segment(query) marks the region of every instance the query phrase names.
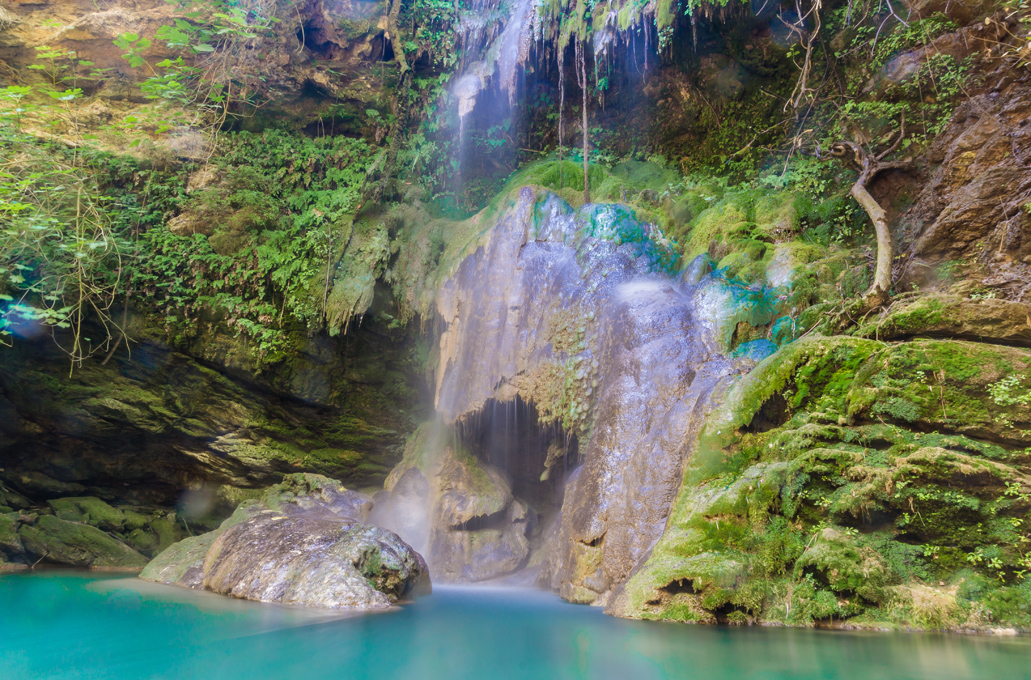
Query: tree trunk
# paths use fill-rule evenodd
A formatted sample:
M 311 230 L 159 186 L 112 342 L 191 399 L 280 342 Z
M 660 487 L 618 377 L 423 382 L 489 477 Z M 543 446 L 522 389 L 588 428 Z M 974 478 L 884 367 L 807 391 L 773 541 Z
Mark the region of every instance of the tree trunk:
M 852 161 L 859 170 L 860 174 L 850 193 L 868 215 L 874 226 L 877 245 L 877 255 L 873 283 L 864 295 L 864 307 L 870 311 L 882 306 L 889 300 L 892 280 L 892 265 L 894 258 L 894 249 L 886 212 L 868 191 L 868 186 L 881 172 L 892 169 L 909 169 L 912 165 L 911 160 L 882 162 L 885 157 L 897 149 L 905 136 L 905 119 L 903 118 L 902 127 L 898 141 L 890 148 L 877 156 L 873 156 L 858 144 L 851 142 L 839 142 L 832 146 L 830 151 L 833 156 Z
M 872 308 L 882 306 L 889 300 L 892 275 L 892 263 L 894 256 L 893 243 L 885 211 L 869 192 L 864 182 L 857 181 L 851 190 L 851 195 L 867 213 L 874 225 L 877 245 L 877 257 L 873 283 L 864 296 Z

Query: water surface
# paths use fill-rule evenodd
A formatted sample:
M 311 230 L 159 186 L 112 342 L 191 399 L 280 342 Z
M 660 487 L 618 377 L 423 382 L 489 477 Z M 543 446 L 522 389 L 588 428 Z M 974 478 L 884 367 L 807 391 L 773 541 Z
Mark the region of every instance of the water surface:
M 479 588 L 438 588 L 432 596 L 391 612 L 350 616 L 257 604 L 125 578 L 54 572 L 45 574 L 0 576 L 0 679 L 93 678 L 123 680 L 151 678 L 260 679 L 317 678 L 435 680 L 591 679 L 646 680 L 664 678 L 719 680 L 868 678 L 875 679 L 1031 678 L 1031 640 L 947 635 L 856 633 L 764 628 L 721 628 L 627 621 L 604 616 L 598 609 L 568 604 L 551 595 L 535 591 Z

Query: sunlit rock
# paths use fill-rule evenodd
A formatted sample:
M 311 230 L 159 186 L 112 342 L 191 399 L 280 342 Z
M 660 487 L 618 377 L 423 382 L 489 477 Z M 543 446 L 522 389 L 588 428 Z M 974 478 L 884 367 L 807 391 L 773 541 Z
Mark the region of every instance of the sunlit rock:
M 394 533 L 363 523 L 372 505 L 369 499 L 323 476 L 298 474 L 267 490 L 260 499 L 245 501 L 219 529 L 175 544 L 152 561 L 142 573 L 141 578 L 257 601 L 320 607 L 368 609 L 383 608 L 429 589 L 429 572 L 423 558 Z

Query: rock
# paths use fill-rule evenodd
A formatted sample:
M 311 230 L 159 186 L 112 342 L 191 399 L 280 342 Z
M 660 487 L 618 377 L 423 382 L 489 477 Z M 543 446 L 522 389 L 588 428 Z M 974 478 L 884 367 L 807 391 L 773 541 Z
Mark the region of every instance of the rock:
M 911 19 L 925 19 L 938 14 L 943 14 L 960 25 L 965 25 L 975 20 L 985 13 L 994 9 L 996 4 L 990 0 L 963 0 L 962 2 L 954 0 L 902 0 L 905 6 L 911 14 Z
M 935 140 L 927 154 L 928 175 L 913 206 L 902 216 L 902 238 L 912 244 L 905 253 L 897 289 L 910 290 L 914 284 L 922 288 L 935 282 L 937 265 L 952 261 L 982 265 L 982 281 L 1012 300 L 1026 301 L 1031 290 L 1031 214 L 1025 208 L 1031 200 L 1031 171 L 1024 159 L 1031 155 L 1031 126 L 1024 123 L 1031 118 L 1031 84 L 1010 80 L 1005 70 L 989 75 L 986 90 L 959 104 L 948 126 Z
M 319 607 L 368 609 L 383 608 L 417 592 L 428 579 L 428 569 L 418 554 L 393 533 L 333 516 L 307 513 L 285 515 L 271 511 L 263 511 L 223 531 L 214 541 L 204 562 L 203 588 L 219 594 L 264 602 Z
M 499 470 L 479 460 L 465 449 L 453 434 L 438 421 L 422 424 L 409 443 L 404 458 L 386 481 L 387 492 L 372 515 L 384 526 L 396 531 L 413 545 L 426 546 L 426 554 L 436 579 L 447 582 L 483 581 L 508 575 L 525 565 L 531 549 L 529 535 L 534 527 L 534 512 L 514 497 L 509 483 Z
M 936 605 L 954 601 L 954 585 L 970 574 L 967 556 L 983 546 L 982 528 L 992 523 L 1017 489 L 1030 488 L 1026 450 L 1031 441 L 1031 408 L 1026 403 L 1030 388 L 1031 350 L 960 341 L 922 340 L 891 344 L 850 337 L 816 337 L 796 341 L 761 362 L 750 374 L 719 384 L 663 534 L 627 581 L 613 593 L 606 611 L 616 615 L 660 620 L 811 625 L 816 621 L 847 618 L 873 625 L 882 620 L 926 628 L 960 627 L 963 620 Z M 925 564 L 941 587 L 929 589 L 908 565 Z M 1017 552 L 999 555 L 1000 570 L 1020 560 Z M 969 596 L 991 607 L 984 592 Z M 1022 518 L 1023 506 L 1010 511 Z
M 0 556 L 5 553 L 8 557 L 24 553 L 24 547 L 18 533 L 19 522 L 17 514 L 11 513 L 0 514 Z
M 269 489 L 259 498 L 245 501 L 217 530 L 180 541 L 159 554 L 141 574 L 141 578 L 258 601 L 324 607 L 381 608 L 429 588 L 429 572 L 422 557 L 393 533 L 361 523 L 371 508 L 371 500 L 327 478 L 309 474 L 294 474 Z
M 372 501 L 368 496 L 346 488 L 337 481 L 319 475 L 307 473 L 296 473 L 284 477 L 281 483 L 272 487 L 263 494 L 259 501 L 265 508 L 280 511 L 315 510 L 329 513 L 361 523 L 367 519 L 373 506 Z
M 403 443 L 404 409 L 383 407 L 389 400 L 381 388 L 393 389 L 405 379 L 384 369 L 388 362 L 371 358 L 381 349 L 394 357 L 408 350 L 387 348 L 392 342 L 369 338 L 370 357 L 363 358 L 361 375 L 349 374 L 342 347 L 329 338 L 298 337 L 297 355 L 270 380 L 284 388 L 279 394 L 269 384 L 258 384 L 237 357 L 250 351 L 242 341 L 232 347 L 219 341 L 219 333 L 204 331 L 205 343 L 195 348 L 203 361 L 172 350 L 162 342 L 145 340 L 147 331 L 134 325 L 134 336 L 140 340 L 131 359 L 119 351 L 106 366 L 98 362 L 83 365 L 68 379 L 60 357 L 45 342 L 22 341 L 5 352 L 0 375 L 0 439 L 0 477 L 6 490 L 0 491 L 0 506 L 26 508 L 25 496 L 35 502 L 66 497 L 116 498 L 127 505 L 173 507 L 179 503 L 182 490 L 205 485 L 254 489 L 274 484 L 286 473 L 309 470 L 342 478 L 356 485 L 379 484 L 399 458 Z M 219 516 L 233 505 L 216 503 Z M 393 402 L 403 406 L 414 392 Z M 295 395 L 295 377 L 304 376 Z M 208 367 L 208 363 L 222 367 L 223 374 Z M 321 393 L 308 385 L 322 384 Z
M 35 471 L 9 473 L 6 478 L 27 494 L 45 497 L 53 497 L 79 493 L 86 489 L 83 485 L 73 482 L 64 482 L 53 478 L 43 473 Z
M 0 489 L 0 504 L 14 509 L 21 510 L 31 507 L 32 503 L 25 497 L 13 491 Z
M 678 488 L 695 423 L 717 378 L 734 369 L 715 341 L 717 323 L 734 302 L 699 306 L 698 288 L 673 278 L 668 268 L 669 245 L 658 232 L 615 206 L 587 205 L 575 211 L 556 195 L 524 188 L 512 193 L 510 207 L 438 291 L 437 306 L 446 328 L 441 338 L 435 405 L 446 421 L 478 433 L 476 421 L 489 422 L 492 407 L 501 412 L 520 402 L 533 404 L 541 422 L 558 424 L 578 440 L 579 451 L 570 456 L 570 468 L 583 460 L 582 470 L 554 491 L 561 499 L 561 519 L 540 571 L 540 582 L 577 601 L 602 604 L 662 533 L 671 500 Z M 497 565 L 509 563 L 507 552 L 518 547 L 515 531 L 522 528 L 513 515 L 492 515 L 483 529 L 499 530 L 509 522 L 510 539 L 490 538 Z M 460 556 L 465 540 L 454 526 L 446 542 L 437 523 L 428 558 L 436 573 L 463 574 L 456 562 L 438 570 L 436 553 L 442 545 Z M 684 252 L 704 254 L 712 240 L 700 235 Z M 713 234 L 728 223 L 712 215 Z M 516 462 L 500 472 L 515 478 Z M 544 473 L 544 443 L 537 479 Z M 781 229 L 793 219 L 785 209 Z M 734 217 L 745 224 L 746 212 Z M 422 468 L 433 489 L 432 475 Z
M 205 558 L 220 529 L 198 536 L 184 539 L 168 547 L 149 563 L 140 575 L 142 579 L 197 589 L 203 588 Z
M 128 569 L 140 569 L 146 565 L 147 559 L 133 549 L 93 526 L 63 520 L 53 516 L 46 515 L 38 518 L 34 523 L 21 526 L 19 536 L 27 553 L 35 558 L 68 565 L 91 568 Z
M 827 528 L 820 532 L 809 548 L 795 563 L 796 572 L 800 574 L 811 571 L 827 583 L 831 590 L 841 593 L 854 593 L 872 603 L 880 603 L 885 597 L 884 587 L 891 581 L 891 576 L 880 555 L 871 548 L 858 546 L 856 542 L 840 531 L 832 528 Z
M 52 500 L 48 501 L 56 516 L 64 520 L 89 524 L 108 532 L 121 532 L 125 519 L 124 514 L 100 499 L 93 497 L 71 497 Z
M 387 528 L 395 532 L 418 552 L 425 553 L 427 548 L 429 532 L 429 508 L 431 507 L 430 484 L 417 467 L 410 467 L 392 479 L 388 478 L 389 490 L 384 489 L 376 494 L 370 520 L 375 525 Z
M 181 538 L 182 533 L 175 521 L 174 513 L 168 516 L 156 518 L 150 523 L 150 527 L 156 539 L 157 544 L 156 549 L 159 552 L 172 544 Z
M 898 340 L 920 337 L 959 339 L 1031 347 L 1031 305 L 1000 299 L 970 299 L 954 294 L 932 294 L 895 302 L 878 318 L 869 319 L 857 332 L 858 336 L 884 340 Z

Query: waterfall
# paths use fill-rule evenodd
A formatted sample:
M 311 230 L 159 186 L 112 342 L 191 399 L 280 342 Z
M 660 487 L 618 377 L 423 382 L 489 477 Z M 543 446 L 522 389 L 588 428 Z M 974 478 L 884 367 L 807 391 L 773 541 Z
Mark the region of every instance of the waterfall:
M 510 113 L 517 99 L 517 69 L 528 58 L 534 35 L 534 28 L 539 21 L 535 5 L 536 0 L 517 0 L 511 7 L 499 33 L 493 36 L 486 30 L 489 15 L 497 10 L 498 6 L 491 2 L 475 6 L 463 15 L 461 22 L 462 42 L 466 51 L 463 60 L 467 62 L 452 88 L 452 94 L 457 101 L 460 128 L 459 135 L 460 144 L 464 144 L 466 119 L 475 107 L 481 92 L 493 83 L 507 95 L 505 106 L 488 113 L 494 123 L 498 123 Z M 477 59 L 470 61 L 470 55 L 475 55 Z

